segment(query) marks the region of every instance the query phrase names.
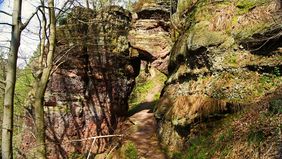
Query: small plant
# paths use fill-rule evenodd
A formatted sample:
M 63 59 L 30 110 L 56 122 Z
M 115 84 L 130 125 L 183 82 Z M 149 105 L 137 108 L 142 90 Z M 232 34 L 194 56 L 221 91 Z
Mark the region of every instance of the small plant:
M 267 84 L 271 82 L 271 77 L 265 75 L 263 76 L 259 79 L 259 82 L 263 84 Z
M 269 106 L 269 111 L 274 114 L 281 114 L 282 112 L 282 99 L 278 99 L 270 101 Z
M 274 69 L 273 73 L 277 76 L 281 76 L 281 69 L 280 71 L 279 67 L 274 67 Z
M 84 155 L 77 152 L 74 152 L 70 154 L 69 157 L 71 159 L 83 159 L 84 157 Z
M 138 159 L 138 154 L 135 144 L 131 142 L 129 142 L 125 145 L 125 149 L 124 153 L 126 154 L 124 154 L 126 158 L 127 159 Z
M 263 131 L 261 130 L 257 130 L 251 129 L 248 135 L 248 136 L 247 140 L 249 144 L 258 144 L 264 141 L 265 139 L 265 135 Z

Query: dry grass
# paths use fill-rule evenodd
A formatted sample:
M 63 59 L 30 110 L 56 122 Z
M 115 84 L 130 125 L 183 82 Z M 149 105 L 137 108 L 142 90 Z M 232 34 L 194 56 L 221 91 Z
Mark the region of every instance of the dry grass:
M 174 119 L 181 119 L 185 118 L 186 119 L 188 123 L 192 123 L 195 119 L 208 117 L 209 115 L 214 114 L 220 113 L 227 110 L 227 106 L 226 108 L 227 103 L 225 101 L 211 98 L 209 97 L 196 95 L 193 95 L 189 96 L 179 96 L 174 100 L 172 108 L 170 110 L 167 115 L 173 118 Z

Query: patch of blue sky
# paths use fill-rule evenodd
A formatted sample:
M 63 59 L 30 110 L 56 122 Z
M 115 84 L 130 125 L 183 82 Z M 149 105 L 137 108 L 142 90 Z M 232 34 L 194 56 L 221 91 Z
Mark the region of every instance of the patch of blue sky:
M 4 0 L 0 0 L 0 10 L 2 7 L 3 2 L 4 4 Z

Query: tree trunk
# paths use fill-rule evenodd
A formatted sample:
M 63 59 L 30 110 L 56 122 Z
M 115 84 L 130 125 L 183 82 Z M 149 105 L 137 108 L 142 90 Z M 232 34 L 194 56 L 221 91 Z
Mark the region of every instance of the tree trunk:
M 86 8 L 89 9 L 89 0 L 86 0 Z
M 11 36 L 10 51 L 9 51 L 7 67 L 6 82 L 4 100 L 3 116 L 2 133 L 2 158 L 5 159 L 9 159 L 13 158 L 12 144 L 13 128 L 13 122 L 14 96 L 16 77 L 17 62 L 18 50 L 20 43 L 21 25 L 20 27 L 21 21 L 20 22 L 21 15 L 22 1 L 20 0 L 14 0 L 14 3 L 12 17 L 12 29 Z
M 48 0 L 48 5 L 50 24 L 50 28 L 49 45 L 46 62 L 47 65 L 42 69 L 42 75 L 38 77 L 38 78 L 35 82 L 34 86 L 35 92 L 35 102 L 34 100 L 36 130 L 36 144 L 37 142 L 36 151 L 36 157 L 42 159 L 48 158 L 47 157 L 46 151 L 45 134 L 44 113 L 43 100 L 44 102 L 44 95 L 50 75 L 52 70 L 53 58 L 55 50 L 56 22 L 54 6 L 54 0 Z M 40 59 L 39 60 L 40 64 L 38 65 L 43 66 L 45 66 L 42 64 L 44 60 Z M 41 48 L 41 57 L 43 54 L 45 49 Z
M 47 155 L 46 154 L 45 134 L 45 132 L 44 116 L 43 99 L 45 90 L 44 89 L 42 84 L 41 86 L 41 81 L 36 81 L 35 85 L 34 85 L 36 89 L 35 96 L 34 106 L 35 110 L 35 117 L 36 131 L 35 133 L 37 146 L 36 144 L 36 152 L 35 156 L 40 159 L 45 159 Z

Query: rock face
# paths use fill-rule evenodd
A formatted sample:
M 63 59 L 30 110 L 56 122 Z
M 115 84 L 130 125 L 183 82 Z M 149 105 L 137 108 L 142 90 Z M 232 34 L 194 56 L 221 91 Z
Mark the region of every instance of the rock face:
M 131 52 L 132 56 L 139 56 L 141 60 L 149 61 L 153 67 L 157 68 L 160 71 L 166 74 L 168 73 L 167 69 L 169 57 L 169 53 L 172 47 L 172 42 L 170 34 L 170 13 L 167 7 L 166 3 L 160 3 L 155 2 L 147 3 L 141 3 L 144 1 L 139 1 L 136 5 L 139 7 L 135 7 L 135 12 L 131 31 L 129 33 L 129 41 L 132 48 Z
M 81 154 L 85 154 L 89 152 L 96 153 L 105 151 L 105 144 L 113 139 L 109 138 L 97 139 L 94 144 L 92 140 L 72 141 L 96 136 L 113 134 L 114 130 L 118 127 L 119 121 L 126 115 L 128 107 L 128 98 L 135 84 L 135 77 L 139 74 L 140 60 L 130 56 L 128 42 L 127 38 L 131 21 L 131 14 L 120 7 L 112 6 L 95 13 L 90 10 L 80 8 L 76 8 L 69 14 L 65 25 L 59 26 L 57 33 L 57 48 L 55 60 L 55 71 L 50 79 L 45 97 L 46 123 L 46 129 L 49 154 L 51 158 L 64 158 Z
M 281 40 L 282 40 L 281 15 L 277 15 L 277 6 L 276 1 L 269 1 L 249 2 L 241 0 L 237 1 L 190 1 L 185 0 L 179 1 L 177 11 L 172 17 L 172 24 L 179 33 L 178 39 L 172 48 L 169 66 L 169 78 L 163 91 L 162 97 L 156 109 L 156 116 L 159 120 L 160 127 L 159 134 L 163 144 L 168 150 L 175 151 L 182 150 L 189 139 L 191 125 L 196 122 L 214 115 L 233 111 L 246 104 L 260 100 L 263 96 L 272 92 L 282 83 L 282 54 L 281 49 L 282 45 Z

